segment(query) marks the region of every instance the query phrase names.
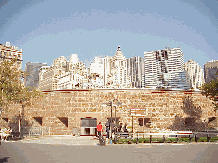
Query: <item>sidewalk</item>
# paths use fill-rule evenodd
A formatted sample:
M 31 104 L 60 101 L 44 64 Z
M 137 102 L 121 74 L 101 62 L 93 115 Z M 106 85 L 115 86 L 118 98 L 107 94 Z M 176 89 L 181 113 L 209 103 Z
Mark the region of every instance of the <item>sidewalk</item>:
M 61 145 L 59 144 L 66 145 L 98 145 L 99 141 L 100 140 L 97 140 L 95 136 L 77 137 L 69 135 L 64 136 L 66 135 L 61 136 L 59 135 L 57 136 L 49 136 L 31 137 L 27 137 L 21 140 L 19 140 L 19 142 L 28 143 L 48 144 Z
M 47 144 L 60 145 L 70 145 L 68 146 L 75 145 L 83 145 L 94 146 L 98 146 L 99 144 L 99 140 L 94 136 L 83 136 L 77 137 L 69 135 L 60 135 L 58 136 L 53 136 L 27 137 L 21 140 L 16 141 L 16 142 L 29 143 Z M 140 146 L 144 146 L 163 145 L 187 145 L 206 144 L 218 144 L 218 142 L 197 142 L 199 143 L 194 142 L 190 142 L 170 143 L 151 143 L 127 144 L 109 144 L 109 140 L 105 142 L 107 146 L 133 146 L 131 145 Z M 8 142 L 12 142 L 14 141 L 10 141 Z

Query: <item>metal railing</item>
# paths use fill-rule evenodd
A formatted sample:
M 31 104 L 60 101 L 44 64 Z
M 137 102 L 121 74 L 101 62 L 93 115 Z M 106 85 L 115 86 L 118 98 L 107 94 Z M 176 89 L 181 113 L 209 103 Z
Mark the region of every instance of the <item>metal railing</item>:
M 32 127 L 32 126 L 28 128 L 28 132 L 24 132 L 23 134 L 31 136 L 39 136 L 50 135 L 50 128 L 45 126 L 36 127 Z

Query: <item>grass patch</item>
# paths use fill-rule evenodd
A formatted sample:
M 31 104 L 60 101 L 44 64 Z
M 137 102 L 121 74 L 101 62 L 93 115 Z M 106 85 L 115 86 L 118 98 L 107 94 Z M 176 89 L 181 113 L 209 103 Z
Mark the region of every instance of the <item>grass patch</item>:
M 138 143 L 150 143 L 150 138 L 139 138 L 138 141 Z M 119 139 L 118 143 L 121 144 L 128 144 L 128 142 L 132 139 Z M 177 142 L 177 138 L 165 138 L 165 142 L 171 142 L 169 143 Z M 180 138 L 179 137 L 178 142 L 190 142 L 190 139 L 188 138 Z M 152 142 L 161 142 L 159 143 L 163 142 L 163 138 L 152 138 Z M 198 137 L 198 142 L 207 142 L 207 137 L 200 137 L 199 139 Z M 211 137 L 210 140 L 210 142 L 218 142 L 218 137 Z M 137 141 L 137 139 L 136 138 L 132 140 L 132 143 L 136 143 Z M 195 142 L 195 138 L 192 138 L 191 141 L 194 142 Z
M 178 142 L 190 142 L 190 139 L 188 138 L 179 138 Z
M 218 142 L 218 137 L 211 137 L 210 142 Z

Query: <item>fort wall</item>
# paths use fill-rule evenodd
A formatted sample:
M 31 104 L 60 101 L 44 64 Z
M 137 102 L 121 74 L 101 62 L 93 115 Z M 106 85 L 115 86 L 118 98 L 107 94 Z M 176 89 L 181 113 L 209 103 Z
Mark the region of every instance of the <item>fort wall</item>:
M 22 118 L 22 128 L 41 127 L 49 128 L 49 133 L 52 135 L 67 135 L 72 134 L 72 131 L 76 129 L 81 133 L 81 118 L 89 117 L 96 118 L 98 123 L 100 121 L 104 124 L 111 115 L 111 107 L 103 105 L 114 99 L 119 99 L 117 100 L 123 104 L 121 106 L 113 107 L 112 112 L 113 117 L 115 117 L 115 107 L 116 109 L 116 117 L 118 117 L 120 122 L 127 123 L 128 129 L 131 132 L 132 123 L 133 121 L 134 132 L 139 131 L 143 131 L 147 132 L 154 129 L 167 130 L 167 129 L 174 130 L 192 130 L 213 129 L 217 127 L 216 114 L 213 107 L 212 101 L 205 97 L 198 92 L 172 91 L 161 91 L 141 89 L 97 89 L 93 90 L 71 90 L 51 91 L 43 92 L 43 97 L 33 101 L 31 106 L 26 106 L 23 108 L 19 105 L 11 105 L 7 111 L 3 111 L 0 120 L 0 126 L 11 126 L 13 130 L 19 130 L 19 117 Z M 145 108 L 146 110 L 145 115 L 142 117 L 130 116 L 130 108 Z M 139 126 L 139 118 L 150 118 L 150 123 L 148 123 L 144 126 Z M 210 122 L 212 117 L 213 123 Z

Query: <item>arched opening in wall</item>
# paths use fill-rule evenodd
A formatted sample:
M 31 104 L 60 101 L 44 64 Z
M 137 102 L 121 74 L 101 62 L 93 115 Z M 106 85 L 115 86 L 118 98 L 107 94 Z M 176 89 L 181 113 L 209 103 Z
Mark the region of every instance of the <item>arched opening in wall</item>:
M 81 136 L 84 135 L 84 136 L 93 135 L 97 135 L 97 130 L 96 128 L 97 124 L 97 120 L 96 118 L 88 117 L 84 117 L 86 118 L 81 118 Z
M 42 124 L 42 117 L 33 117 L 35 121 L 39 123 L 41 126 Z
M 8 118 L 6 118 L 2 117 L 3 120 L 8 123 Z
M 68 117 L 56 117 L 67 127 L 68 127 Z

